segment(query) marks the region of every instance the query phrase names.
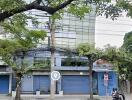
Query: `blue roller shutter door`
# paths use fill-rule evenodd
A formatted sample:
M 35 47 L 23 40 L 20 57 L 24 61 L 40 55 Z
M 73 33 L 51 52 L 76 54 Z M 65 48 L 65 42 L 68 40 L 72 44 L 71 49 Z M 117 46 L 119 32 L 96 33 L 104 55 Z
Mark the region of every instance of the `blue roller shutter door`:
M 50 89 L 50 80 L 49 76 L 39 75 L 35 75 L 33 78 L 33 90 L 36 91 L 38 90 L 44 93 L 44 94 L 48 94 Z
M 9 92 L 9 75 L 0 75 L 0 94 L 8 94 Z
M 64 94 L 88 94 L 90 90 L 89 89 L 89 77 L 87 76 L 82 76 L 76 75 L 78 76 L 73 75 L 75 76 L 63 76 L 62 79 L 62 89 Z
M 33 91 L 33 76 L 25 75 L 22 79 L 21 86 L 21 90 L 23 94 L 24 92 L 27 93 L 25 92 L 29 93 L 27 92 L 32 93 Z M 29 85 L 29 83 L 30 83 L 30 84 Z

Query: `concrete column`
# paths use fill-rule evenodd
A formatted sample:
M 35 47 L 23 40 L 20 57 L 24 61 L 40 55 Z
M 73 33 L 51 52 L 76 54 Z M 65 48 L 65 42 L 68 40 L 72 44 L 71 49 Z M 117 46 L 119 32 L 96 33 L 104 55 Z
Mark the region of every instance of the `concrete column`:
M 56 57 L 56 64 L 55 65 L 59 67 L 61 67 L 61 57 L 57 56 L 59 57 Z
M 12 91 L 12 74 L 9 74 L 9 93 L 13 92 Z
M 130 93 L 130 81 L 128 80 L 126 80 L 127 84 L 127 93 Z
M 58 87 L 59 95 L 63 95 L 62 86 L 62 75 L 58 81 Z

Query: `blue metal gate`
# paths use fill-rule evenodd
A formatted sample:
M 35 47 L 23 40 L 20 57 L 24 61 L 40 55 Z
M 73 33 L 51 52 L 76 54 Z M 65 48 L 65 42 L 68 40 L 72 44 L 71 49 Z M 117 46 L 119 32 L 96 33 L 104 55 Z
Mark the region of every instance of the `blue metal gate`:
M 9 92 L 9 75 L 0 75 L 0 94 L 8 94 Z
M 109 72 L 108 73 L 108 80 L 109 78 L 108 82 L 108 86 L 107 88 L 104 84 L 104 73 L 106 72 L 98 72 L 98 93 L 100 96 L 111 95 L 112 91 L 113 88 L 117 88 L 118 86 L 118 81 L 116 72 L 112 71 L 111 71 Z
M 35 91 L 39 90 L 40 92 L 45 94 L 49 93 L 50 89 L 50 77 L 49 76 L 39 75 L 35 75 L 33 78 L 33 90 Z
M 88 94 L 90 90 L 89 89 L 89 77 L 87 76 L 82 76 L 76 75 L 72 76 L 74 75 L 70 75 L 68 76 L 62 76 L 62 90 L 64 94 Z

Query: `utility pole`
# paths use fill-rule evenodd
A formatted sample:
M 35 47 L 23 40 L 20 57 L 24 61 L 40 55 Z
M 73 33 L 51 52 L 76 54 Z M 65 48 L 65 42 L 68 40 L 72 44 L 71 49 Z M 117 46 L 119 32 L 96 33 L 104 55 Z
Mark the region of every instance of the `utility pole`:
M 54 61 L 55 63 L 54 59 L 55 61 L 55 21 L 52 17 L 51 19 L 49 18 L 50 34 L 52 35 L 50 35 L 51 37 L 51 43 L 50 47 L 51 51 L 51 72 L 55 71 L 54 70 L 54 65 L 55 67 Z M 54 100 L 55 96 L 56 86 L 55 82 L 51 77 L 50 80 L 51 78 L 50 91 L 50 100 Z

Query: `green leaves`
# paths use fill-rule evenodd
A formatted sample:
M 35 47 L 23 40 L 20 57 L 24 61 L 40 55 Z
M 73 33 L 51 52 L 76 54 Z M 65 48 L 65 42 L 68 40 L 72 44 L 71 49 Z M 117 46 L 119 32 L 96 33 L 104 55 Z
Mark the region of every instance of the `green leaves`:
M 19 53 L 26 52 L 30 49 L 38 45 L 36 44 L 40 42 L 40 40 L 44 40 L 47 35 L 46 31 L 40 30 L 32 30 L 28 28 L 27 29 L 27 25 L 28 19 L 30 19 L 34 21 L 35 21 L 35 19 L 31 17 L 24 14 L 18 14 L 12 17 L 13 18 L 8 19 L 2 23 L 1 24 L 5 30 L 10 37 L 6 39 L 1 39 L 0 42 L 0 56 L 2 57 L 3 61 L 4 61 L 9 65 L 15 70 L 24 72 L 29 69 L 26 67 L 30 67 L 27 64 L 21 65 L 18 66 L 14 59 L 14 56 L 16 56 L 18 52 Z M 36 25 L 36 22 L 35 23 Z
M 8 11 L 15 8 L 23 6 L 25 3 L 25 1 L 23 0 L 0 0 L 0 12 L 3 11 Z
M 61 19 L 62 18 L 64 13 L 67 12 L 72 14 L 75 15 L 75 16 L 80 18 L 81 20 L 85 15 L 86 14 L 92 11 L 92 7 L 91 6 L 86 4 L 84 1 L 85 0 L 77 0 L 73 1 L 70 5 L 69 3 L 69 6 L 64 8 L 65 9 L 60 9 L 59 11 L 52 15 L 52 18 L 55 19 Z M 63 3 L 65 0 L 54 0 L 49 2 L 51 3 L 48 5 L 51 5 L 53 7 L 57 6 Z
M 37 44 L 39 42 L 39 38 L 40 39 L 44 40 L 47 35 L 47 32 L 43 30 L 30 30 L 28 34 L 29 36 L 27 37 L 32 38 L 32 41 L 35 41 Z
M 77 53 L 78 52 L 80 56 L 86 56 L 89 60 L 90 63 L 92 63 L 101 57 L 102 53 L 102 51 L 98 49 L 95 49 L 94 46 L 87 43 L 82 43 L 84 44 L 80 44 L 77 49 Z
M 68 8 L 67 11 L 67 12 L 72 14 L 80 18 L 82 18 L 86 15 L 84 14 L 91 12 L 92 8 L 90 5 L 86 5 L 84 2 L 80 1 L 81 2 L 77 1 L 75 3 L 71 3 Z
M 7 33 L 11 33 L 12 38 L 14 38 L 14 41 L 18 42 L 21 46 L 22 44 L 23 50 L 25 47 L 25 51 L 26 50 L 35 46 L 39 41 L 44 39 L 47 35 L 46 31 L 40 30 L 30 30 L 27 26 L 28 22 L 28 18 L 29 20 L 30 18 L 33 23 L 34 24 L 36 25 L 37 24 L 36 19 L 26 15 L 27 14 L 18 14 L 14 16 L 11 19 L 4 21 L 5 22 L 1 24 L 6 31 Z
M 130 70 L 131 72 L 132 66 L 131 68 L 132 62 L 132 58 L 131 54 L 130 54 L 123 49 L 121 48 L 118 49 L 114 47 L 107 46 L 104 51 L 104 55 L 106 56 L 107 54 L 107 60 L 109 61 L 114 65 L 120 76 L 123 75 L 125 75 L 125 78 L 130 79 L 131 76 L 131 80 L 132 79 L 131 75 L 132 77 Z
M 122 47 L 125 48 L 126 51 L 130 53 L 132 53 L 132 32 L 129 32 L 125 34 L 123 45 Z
M 22 49 L 23 48 L 20 44 L 15 41 L 11 40 L 1 40 L 0 38 L 0 56 L 2 57 L 3 61 L 7 63 L 8 65 L 12 66 L 13 64 L 12 55 L 13 57 L 13 54 L 17 51 L 15 50 L 19 50 L 21 48 Z

